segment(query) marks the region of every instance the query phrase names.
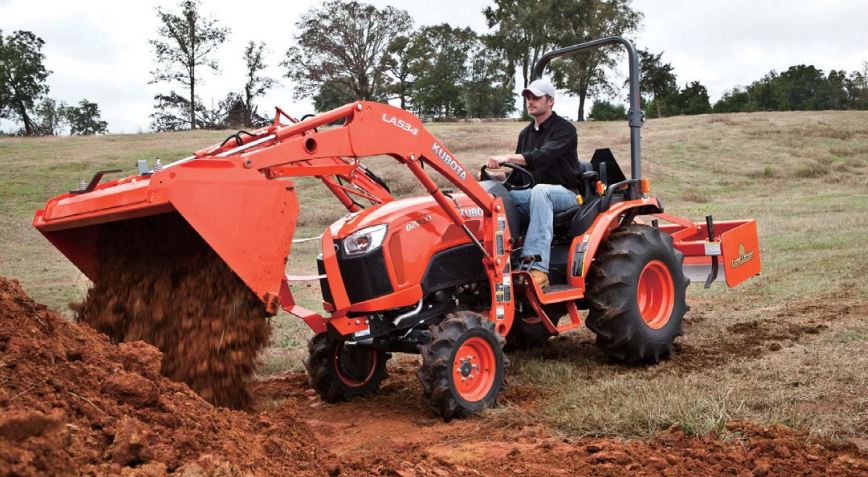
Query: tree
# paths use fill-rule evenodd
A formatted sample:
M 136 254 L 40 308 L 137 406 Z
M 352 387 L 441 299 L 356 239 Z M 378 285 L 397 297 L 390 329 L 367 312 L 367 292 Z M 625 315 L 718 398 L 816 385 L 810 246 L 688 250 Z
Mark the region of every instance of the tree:
M 230 29 L 219 26 L 218 21 L 212 17 L 200 14 L 200 0 L 183 0 L 179 6 L 182 11 L 178 14 L 156 8 L 161 25 L 158 31 L 161 39 L 149 41 L 153 45 L 158 68 L 152 72 L 151 84 L 162 82 L 178 83 L 189 91 L 189 95 L 186 99 L 173 91 L 168 95 L 155 95 L 157 111 L 152 115 L 155 130 L 170 124 L 176 129 L 182 124 L 189 123 L 190 129 L 195 129 L 197 124 L 197 107 L 196 88 L 203 81 L 197 74 L 201 66 L 216 72 L 219 71 L 219 66 L 211 53 L 226 40 Z M 161 107 L 185 106 L 186 110 L 173 113 Z
M 314 108 L 317 111 L 327 111 L 338 107 L 358 99 L 352 93 L 347 90 L 344 84 L 337 82 L 329 82 L 321 85 L 317 93 L 313 98 Z
M 416 79 L 413 86 L 413 100 L 414 108 L 418 115 L 437 118 L 464 116 L 465 110 L 462 98 L 470 53 L 476 40 L 476 34 L 469 28 L 457 28 L 445 23 L 439 25 L 423 27 L 415 38 L 413 48 L 419 53 L 412 63 L 410 69 Z
M 197 123 L 206 114 L 207 110 L 200 100 L 192 102 L 185 97 L 178 94 L 173 90 L 168 94 L 159 94 L 154 97 L 155 103 L 155 112 L 149 116 L 152 118 L 151 127 L 154 131 L 174 131 L 186 129 L 191 126 L 191 118 L 198 118 Z
M 864 62 L 862 71 L 854 71 L 850 73 L 844 83 L 847 94 L 847 100 L 848 108 L 853 109 L 868 109 L 868 62 Z
M 17 31 L 4 38 L 0 30 L 0 118 L 23 121 L 25 135 L 32 135 L 36 133 L 36 125 L 29 114 L 42 96 L 48 93 L 49 89 L 45 82 L 47 77 L 51 72 L 45 69 L 43 62 L 45 57 L 41 50 L 44 43 L 42 39 L 28 31 Z
M 712 111 L 709 100 L 709 96 L 706 87 L 702 85 L 699 81 L 693 81 L 685 86 L 678 94 L 675 99 L 675 107 L 678 114 L 687 115 L 706 114 Z
M 296 82 L 295 93 L 298 99 L 317 96 L 326 85 L 331 91 L 325 96 L 332 97 L 338 88 L 337 96 L 365 100 L 375 100 L 384 98 L 388 81 L 387 51 L 393 38 L 406 34 L 412 26 L 411 16 L 405 11 L 388 6 L 381 9 L 355 1 L 328 0 L 321 6 L 306 13 L 296 25 L 295 45 L 289 49 L 282 64 L 287 70 L 286 76 Z
M 713 113 L 744 112 L 752 111 L 753 106 L 750 94 L 744 89 L 740 87 L 736 87 L 729 91 L 725 92 L 722 96 L 720 100 L 717 101 L 713 107 Z
M 557 9 L 558 0 L 494 0 L 494 7 L 486 7 L 483 11 L 489 28 L 494 29 L 491 44 L 497 46 L 503 53 L 507 61 L 507 71 L 514 71 L 517 66 L 521 68 L 522 80 L 522 88 L 526 88 L 529 83 L 533 67 L 542 55 L 556 45 L 563 45 L 562 40 L 553 26 L 557 24 L 555 20 L 560 13 Z M 523 104 L 522 116 L 527 117 L 526 104 Z
M 641 13 L 630 8 L 631 0 L 558 0 L 556 9 L 561 13 L 554 18 L 553 31 L 561 32 L 562 40 L 568 44 L 579 43 L 610 36 L 626 36 L 636 30 L 642 17 Z M 609 46 L 577 54 L 552 64 L 555 85 L 579 97 L 577 121 L 584 121 L 584 105 L 588 94 L 613 96 L 615 89 L 609 76 L 622 52 L 617 46 Z
M 488 47 L 488 38 L 475 40 L 471 54 L 471 59 L 464 85 L 463 102 L 468 116 L 477 118 L 492 117 L 505 117 L 515 110 L 514 90 L 514 71 L 508 68 L 505 56 L 502 52 Z
M 777 85 L 779 76 L 776 71 L 772 70 L 761 79 L 750 84 L 747 88 L 747 92 L 750 96 L 753 109 L 757 111 L 770 111 L 779 110 L 785 99 L 779 96 L 782 92 Z
M 714 112 L 755 111 L 773 111 L 843 109 L 865 109 L 868 105 L 868 88 L 865 78 L 868 73 L 868 64 L 864 73 L 855 71 L 848 75 L 842 70 L 831 70 L 827 75 L 821 70 L 812 65 L 793 65 L 780 74 L 773 70 L 745 88 L 737 88 L 725 94 L 715 106 Z
M 827 98 L 822 95 L 826 80 L 823 72 L 812 65 L 797 65 L 791 67 L 780 75 L 773 87 L 779 91 L 778 97 L 784 100 L 778 104 L 778 110 L 812 110 L 825 109 L 825 103 Z
M 818 106 L 818 108 L 826 109 L 841 110 L 846 108 L 848 104 L 848 94 L 846 86 L 847 74 L 844 70 L 831 70 L 826 79 L 825 84 L 821 89 L 821 93 L 823 100 Z
M 246 68 L 246 82 L 244 88 L 243 108 L 241 111 L 241 124 L 244 126 L 253 126 L 262 121 L 257 114 L 256 107 L 253 103 L 256 98 L 262 96 L 275 85 L 275 80 L 260 74 L 266 67 L 263 57 L 265 45 L 262 41 L 257 45 L 251 40 L 245 48 L 244 57 Z
M 414 51 L 413 48 L 415 44 L 413 35 L 400 35 L 392 40 L 387 50 L 386 56 L 384 60 L 386 66 L 386 70 L 390 75 L 393 81 L 386 87 L 388 95 L 396 95 L 400 102 L 401 109 L 407 109 L 409 97 L 413 87 L 413 79 L 411 69 L 411 64 L 414 59 L 418 57 L 418 52 Z
M 229 128 L 238 129 L 252 125 L 247 121 L 254 121 L 248 115 L 249 113 L 246 101 L 240 94 L 231 91 L 224 99 L 220 101 L 217 107 L 210 110 L 205 116 L 208 119 L 206 127 L 210 129 L 225 129 Z
M 85 135 L 104 134 L 108 133 L 106 121 L 101 120 L 99 108 L 97 104 L 89 101 L 86 99 L 82 99 L 77 106 L 68 107 L 64 108 L 64 115 L 70 126 L 70 135 Z
M 37 135 L 56 135 L 60 134 L 62 127 L 67 121 L 65 117 L 66 109 L 69 107 L 64 103 L 45 96 L 35 108 L 35 130 Z
M 707 90 L 699 81 L 693 81 L 674 93 L 656 98 L 649 103 L 649 108 L 659 109 L 663 117 L 679 115 L 690 115 L 710 113 L 712 111 Z
M 615 105 L 607 101 L 601 100 L 597 100 L 593 104 L 590 114 L 590 119 L 598 121 L 603 121 L 622 120 L 627 119 L 625 107 L 622 105 Z
M 655 55 L 646 49 L 639 51 L 641 76 L 640 85 L 640 89 L 645 95 L 650 95 L 656 106 L 657 118 L 662 117 L 662 104 L 665 100 L 665 97 L 677 94 L 678 88 L 675 75 L 671 64 L 662 62 L 662 52 Z

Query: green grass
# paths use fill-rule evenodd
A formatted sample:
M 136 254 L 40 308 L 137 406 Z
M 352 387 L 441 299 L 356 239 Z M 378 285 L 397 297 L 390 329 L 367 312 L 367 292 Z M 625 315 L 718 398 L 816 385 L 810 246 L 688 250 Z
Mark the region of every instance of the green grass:
M 690 287 L 685 337 L 679 340 L 685 350 L 668 362 L 652 367 L 626 367 L 611 363 L 593 346 L 593 334 L 583 329 L 558 338 L 546 349 L 513 355 L 509 386 L 533 388 L 541 398 L 531 409 L 513 401 L 488 416 L 509 421 L 531 419 L 572 435 L 646 436 L 677 422 L 690 432 L 722 431 L 726 420 L 747 418 L 763 424 L 782 423 L 828 437 L 868 436 L 868 403 L 864 398 L 868 373 L 868 306 L 868 262 L 864 248 L 868 240 L 868 112 L 803 112 L 712 115 L 649 120 L 643 131 L 643 174 L 652 180 L 652 193 L 661 196 L 668 212 L 698 220 L 711 213 L 716 219 L 757 218 L 764 266 L 762 275 L 735 289 Z M 0 138 L 0 275 L 18 278 L 35 299 L 65 313 L 67 303 L 83 297 L 88 281 L 30 225 L 35 210 L 49 197 L 72 188 L 97 170 L 118 167 L 131 174 L 137 159 L 161 158 L 165 163 L 223 139 L 229 132 L 199 131 L 182 133 L 108 136 L 85 138 Z M 488 155 L 512 151 L 521 123 L 439 123 L 428 126 L 471 171 L 476 171 Z M 310 332 L 302 321 L 283 313 L 273 318 L 273 344 L 262 354 L 261 375 L 300 370 Z M 313 237 L 346 212 L 315 179 L 296 180 L 302 207 L 295 237 Z M 623 122 L 578 123 L 580 157 L 587 160 L 597 147 L 611 147 L 626 171 L 629 160 L 629 130 Z M 403 197 L 422 193 L 413 178 L 391 158 L 379 157 L 365 161 Z M 317 241 L 294 245 L 288 265 L 289 273 L 314 274 Z M 750 355 L 741 353 L 750 336 L 731 332 L 732 325 L 756 320 L 768 327 L 768 338 Z M 300 305 L 319 310 L 321 298 L 317 283 L 293 288 Z M 826 326 L 815 333 L 791 332 L 819 324 Z M 696 368 L 684 364 L 697 359 Z

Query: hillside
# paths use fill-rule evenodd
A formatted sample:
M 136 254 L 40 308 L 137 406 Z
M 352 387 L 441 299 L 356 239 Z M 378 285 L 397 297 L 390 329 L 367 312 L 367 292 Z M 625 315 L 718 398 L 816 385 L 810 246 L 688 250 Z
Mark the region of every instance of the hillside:
M 719 219 L 752 217 L 758 220 L 764 273 L 737 289 L 689 287 L 685 333 L 672 360 L 654 367 L 638 368 L 611 364 L 593 345 L 592 333 L 584 329 L 556 338 L 546 349 L 514 355 L 509 377 L 510 388 L 501 407 L 487 413 L 482 419 L 510 427 L 536 422 L 564 436 L 649 437 L 678 423 L 687 433 L 733 435 L 727 423 L 745 419 L 761 426 L 782 424 L 818 437 L 849 440 L 864 446 L 868 437 L 868 333 L 864 324 L 868 315 L 868 266 L 863 245 L 868 239 L 868 112 L 797 112 L 712 115 L 649 120 L 643 130 L 643 172 L 652 182 L 652 193 L 662 197 L 669 213 L 700 220 L 709 212 Z M 1 138 L 0 148 L 0 276 L 16 278 L 34 299 L 69 317 L 68 303 L 83 298 L 88 281 L 29 225 L 35 210 L 50 196 L 72 188 L 99 169 L 121 168 L 132 173 L 136 159 L 160 159 L 165 163 L 225 137 L 229 132 L 199 132 L 72 138 Z M 521 123 L 450 123 L 429 126 L 469 169 L 476 171 L 488 153 L 512 152 Z M 259 371 L 265 389 L 300 386 L 297 373 L 280 379 L 273 375 L 299 371 L 309 333 L 302 322 L 282 313 L 272 321 L 276 329 Z M 299 181 L 303 211 L 296 237 L 317 236 L 329 222 L 345 213 L 326 191 L 312 181 Z M 414 356 L 397 360 L 397 371 L 367 409 L 405 420 L 408 409 L 389 409 L 420 398 L 411 371 Z M 625 123 L 578 123 L 580 156 L 587 160 L 596 147 L 611 147 L 626 171 L 628 163 L 629 133 Z M 373 158 L 369 164 L 401 195 L 416 195 L 420 189 L 387 158 Z M 316 241 L 295 246 L 290 268 L 308 274 L 315 270 Z M 319 287 L 315 284 L 297 294 L 307 306 L 318 307 Z M 350 409 L 353 403 L 335 406 L 337 415 Z

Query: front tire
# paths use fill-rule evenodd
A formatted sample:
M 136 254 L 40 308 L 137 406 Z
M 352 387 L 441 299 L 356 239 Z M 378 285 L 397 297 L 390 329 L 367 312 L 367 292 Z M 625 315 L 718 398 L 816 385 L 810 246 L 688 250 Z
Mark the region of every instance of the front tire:
M 346 341 L 329 337 L 327 333 L 319 333 L 309 341 L 309 354 L 304 363 L 309 376 L 308 383 L 324 401 L 331 403 L 377 392 L 381 382 L 386 376 L 386 362 L 390 357 L 389 353 L 371 348 L 349 345 Z
M 625 363 L 656 363 L 671 356 L 674 338 L 683 335 L 682 318 L 688 308 L 685 299 L 689 279 L 684 276 L 682 268 L 684 257 L 682 253 L 674 249 L 671 237 L 658 229 L 647 225 L 632 224 L 615 230 L 601 247 L 588 273 L 588 298 L 590 306 L 587 326 L 597 334 L 597 345 L 609 356 Z
M 429 344 L 420 346 L 422 364 L 417 374 L 425 397 L 435 415 L 441 416 L 445 420 L 464 417 L 495 405 L 497 396 L 503 388 L 505 371 L 508 361 L 503 352 L 504 338 L 496 332 L 492 322 L 478 313 L 462 311 L 449 315 L 441 322 L 431 328 L 431 340 Z

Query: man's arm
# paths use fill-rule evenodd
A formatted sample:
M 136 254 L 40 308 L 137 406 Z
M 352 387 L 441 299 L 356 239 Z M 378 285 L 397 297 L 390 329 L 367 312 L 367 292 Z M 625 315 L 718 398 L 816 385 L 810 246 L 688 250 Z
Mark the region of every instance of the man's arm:
M 496 169 L 500 168 L 502 164 L 507 163 L 507 162 L 516 164 L 520 166 L 526 166 L 527 164 L 525 157 L 521 154 L 508 154 L 506 155 L 493 155 L 488 158 L 486 162 L 486 167 L 490 169 Z
M 486 162 L 486 167 L 490 169 L 499 169 L 502 164 L 509 162 L 522 166 L 526 166 L 527 164 L 523 155 L 520 153 L 522 149 L 527 129 L 526 128 L 520 132 L 515 152 L 514 154 L 494 155 L 489 156 Z M 500 175 L 505 176 L 505 173 L 499 172 Z

